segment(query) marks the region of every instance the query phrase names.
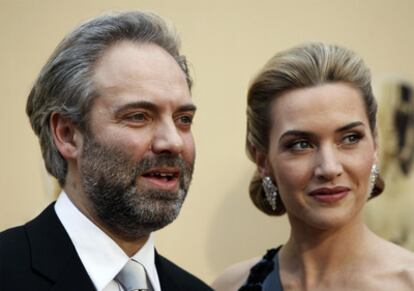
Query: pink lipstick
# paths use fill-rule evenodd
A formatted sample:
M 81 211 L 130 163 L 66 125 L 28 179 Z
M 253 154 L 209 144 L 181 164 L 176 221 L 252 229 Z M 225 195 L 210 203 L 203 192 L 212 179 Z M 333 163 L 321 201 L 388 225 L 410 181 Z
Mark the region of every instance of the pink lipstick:
M 328 203 L 334 203 L 345 198 L 348 194 L 350 189 L 346 187 L 339 186 L 331 188 L 327 187 L 325 187 L 316 189 L 310 192 L 309 195 L 319 202 Z

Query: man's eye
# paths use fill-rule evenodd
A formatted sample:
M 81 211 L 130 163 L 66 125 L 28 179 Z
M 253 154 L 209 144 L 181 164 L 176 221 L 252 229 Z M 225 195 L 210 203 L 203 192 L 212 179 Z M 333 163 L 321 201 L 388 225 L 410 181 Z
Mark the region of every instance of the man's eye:
M 146 120 L 146 116 L 145 113 L 139 112 L 140 113 L 135 113 L 127 116 L 127 119 L 130 121 L 144 121 Z
M 193 121 L 193 117 L 191 116 L 183 115 L 185 116 L 180 116 L 178 119 L 179 122 L 186 125 L 191 125 Z

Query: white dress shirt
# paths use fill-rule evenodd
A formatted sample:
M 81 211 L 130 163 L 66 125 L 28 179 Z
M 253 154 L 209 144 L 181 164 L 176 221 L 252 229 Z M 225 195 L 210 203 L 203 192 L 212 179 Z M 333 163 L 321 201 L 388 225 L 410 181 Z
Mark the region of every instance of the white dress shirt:
M 55 205 L 55 210 L 59 218 L 70 238 L 90 278 L 98 291 L 119 291 L 119 285 L 113 280 L 127 262 L 129 258 L 121 248 L 105 233 L 91 221 L 71 202 L 66 193 L 62 191 Z M 143 265 L 154 291 L 161 291 L 158 275 L 155 265 L 155 251 L 152 233 L 149 238 L 142 248 L 132 257 Z

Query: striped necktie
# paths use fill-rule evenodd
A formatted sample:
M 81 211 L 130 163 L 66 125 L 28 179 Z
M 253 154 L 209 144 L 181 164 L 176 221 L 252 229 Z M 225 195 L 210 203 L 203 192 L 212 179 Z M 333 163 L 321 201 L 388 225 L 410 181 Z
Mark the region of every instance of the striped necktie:
M 148 288 L 146 274 L 144 267 L 138 262 L 132 259 L 130 259 L 124 267 L 116 277 L 116 281 L 123 287 L 125 291 L 148 291 Z

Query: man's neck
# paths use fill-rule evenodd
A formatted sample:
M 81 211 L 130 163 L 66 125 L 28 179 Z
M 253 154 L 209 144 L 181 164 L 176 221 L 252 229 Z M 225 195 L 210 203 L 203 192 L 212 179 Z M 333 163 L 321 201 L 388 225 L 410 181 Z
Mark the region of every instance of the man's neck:
M 65 185 L 63 189 L 71 201 L 80 212 L 84 215 L 94 224 L 98 227 L 110 237 L 114 242 L 118 244 L 121 249 L 130 257 L 132 256 L 140 250 L 148 240 L 150 234 L 143 234 L 142 236 L 131 238 L 127 238 L 121 235 L 114 232 L 101 221 L 95 214 L 92 208 L 87 206 L 91 204 L 86 200 L 86 195 L 79 189 L 74 189 L 70 183 Z
M 119 237 L 112 236 L 108 232 L 108 234 L 121 248 L 129 257 L 131 257 L 137 253 L 145 244 L 147 242 L 149 238 L 149 234 L 134 240 L 128 240 L 117 238 Z

